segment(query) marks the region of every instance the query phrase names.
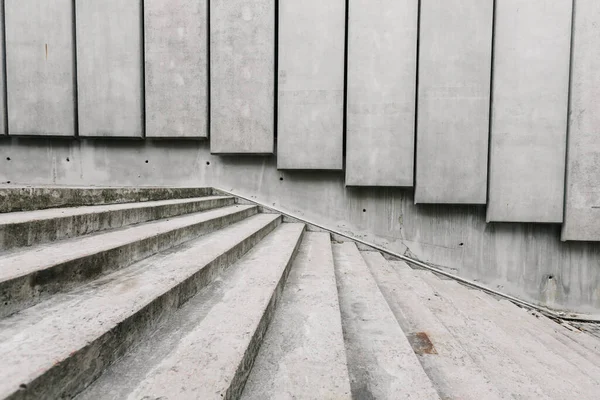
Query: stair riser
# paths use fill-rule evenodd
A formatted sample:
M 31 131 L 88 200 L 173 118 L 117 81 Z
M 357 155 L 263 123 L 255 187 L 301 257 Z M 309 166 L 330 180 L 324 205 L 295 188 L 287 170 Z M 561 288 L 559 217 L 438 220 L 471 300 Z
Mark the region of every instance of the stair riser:
M 234 198 L 226 199 L 205 200 L 191 203 L 173 204 L 149 207 L 109 211 L 98 213 L 34 221 L 16 224 L 0 225 L 0 250 L 6 250 L 54 241 L 122 227 L 134 224 L 167 218 L 232 205 L 236 202 Z
M 90 342 L 85 348 L 74 351 L 69 358 L 58 362 L 49 370 L 32 382 L 27 383 L 27 389 L 18 391 L 7 398 L 12 399 L 69 398 L 77 394 L 83 390 L 99 377 L 108 366 L 127 352 L 133 344 L 151 334 L 162 321 L 200 290 L 208 285 L 220 271 L 234 263 L 272 231 L 282 222 L 281 218 L 277 218 L 232 248 L 209 263 L 190 277 L 176 286 L 168 292 L 156 298 L 152 302 L 135 314 L 113 327 L 107 329 L 107 333 Z
M 282 296 L 284 288 L 292 266 L 293 262 L 303 238 L 305 230 L 303 231 L 287 263 L 283 273 L 274 291 L 248 346 L 232 380 L 223 398 L 227 400 L 232 400 L 240 398 L 247 380 L 249 377 L 252 367 L 257 356 L 269 325 L 275 313 L 278 303 Z
M 0 190 L 0 212 L 27 211 L 60 207 L 81 206 L 164 200 L 180 198 L 188 198 L 208 196 L 212 194 L 212 188 L 105 188 L 101 189 L 77 188 L 5 188 Z
M 257 213 L 257 208 L 249 208 L 225 216 L 170 231 L 132 243 L 56 265 L 50 268 L 0 283 L 0 317 L 4 317 L 37 303 L 55 293 L 68 290 L 79 284 L 95 279 L 101 275 L 130 265 L 136 262 L 159 252 L 240 221 Z

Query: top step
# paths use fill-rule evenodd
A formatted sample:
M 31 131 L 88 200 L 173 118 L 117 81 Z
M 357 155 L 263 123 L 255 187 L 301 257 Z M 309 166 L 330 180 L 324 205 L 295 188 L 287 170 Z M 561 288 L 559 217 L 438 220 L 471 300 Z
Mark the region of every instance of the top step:
M 0 192 L 0 213 L 19 211 L 29 211 L 60 207 L 97 205 L 152 201 L 201 197 L 213 195 L 213 188 L 172 188 L 162 187 L 92 188 L 70 187 L 1 187 Z

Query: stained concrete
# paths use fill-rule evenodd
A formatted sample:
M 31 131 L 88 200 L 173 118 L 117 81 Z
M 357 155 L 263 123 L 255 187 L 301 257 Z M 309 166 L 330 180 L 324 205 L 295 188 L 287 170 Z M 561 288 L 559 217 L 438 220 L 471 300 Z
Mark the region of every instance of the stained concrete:
M 300 169 L 341 170 L 343 163 L 343 115 L 345 24 L 345 0 L 332 0 L 328 1 L 314 0 L 297 1 L 293 0 L 280 0 L 279 5 L 279 58 L 278 71 L 277 168 L 282 169 Z
M 564 222 L 562 233 L 562 240 L 589 240 L 600 241 L 600 89 L 600 54 L 594 50 L 600 48 L 600 39 L 598 35 L 598 27 L 600 23 L 600 3 L 593 0 L 576 0 L 575 5 L 573 39 L 569 129 Z
M 161 219 L 232 205 L 236 202 L 233 197 L 215 196 L 208 197 L 121 204 L 114 205 L 65 208 L 0 214 L 0 251 L 21 247 L 51 242 L 72 237 L 124 227 L 128 225 Z
M 49 301 L 3 320 L 0 332 L 0 377 L 0 397 L 4 398 L 15 393 L 19 399 L 72 397 L 93 382 L 108 366 L 122 355 L 141 337 L 151 332 L 159 321 L 212 281 L 216 272 L 234 263 L 276 227 L 281 220 L 281 216 L 262 214 L 191 242 L 171 253 L 165 252 L 108 276 L 67 295 L 56 295 Z
M 418 0 L 389 0 L 374 2 L 367 0 L 350 0 L 348 14 L 348 67 L 346 153 L 346 186 L 413 186 L 415 108 L 418 7 Z
M 281 298 L 253 366 L 241 399 L 245 400 L 290 399 L 351 399 L 351 393 L 337 292 L 330 236 L 330 233 L 314 232 L 306 232 L 294 261 Z
M 275 8 L 276 0 L 210 0 L 211 58 L 211 111 L 211 152 L 216 153 L 239 153 L 272 154 L 274 150 L 275 54 Z
M 167 0 L 144 0 L 145 77 L 146 137 L 182 137 L 203 138 L 208 137 L 208 0 L 180 0 L 175 2 Z
M 487 199 L 487 174 L 493 14 L 494 0 L 425 0 L 421 2 L 419 49 L 419 78 L 415 199 L 417 203 L 485 204 Z
M 5 45 L 5 0 L 0 0 L 0 60 L 4 62 L 0 62 L 0 76 L 5 76 L 5 62 L 6 58 Z M 5 96 L 0 96 L 0 138 L 1 138 L 8 133 L 7 123 L 6 118 L 7 113 L 6 100 Z M 5 79 L 1 79 L 0 82 L 0 93 L 6 93 Z
M 415 205 L 412 190 L 393 188 L 346 188 L 343 174 L 336 172 L 293 172 L 277 171 L 275 157 L 222 157 L 211 155 L 208 144 L 203 142 L 86 140 L 78 141 L 39 139 L 0 139 L 0 182 L 86 186 L 134 186 L 152 185 L 201 187 L 212 185 L 249 197 L 297 216 L 433 264 L 447 271 L 482 283 L 525 300 L 562 310 L 598 314 L 600 310 L 600 270 L 596 267 L 600 258 L 600 244 L 592 242 L 561 242 L 559 225 L 510 223 L 500 224 L 486 224 L 485 206 L 445 205 Z M 554 285 L 548 285 L 548 276 L 552 276 Z M 166 193 L 183 189 L 167 188 Z M 53 196 L 47 196 L 46 201 L 52 201 Z M 137 192 L 129 188 L 127 194 Z
M 333 244 L 333 253 L 341 314 L 353 398 L 362 399 L 440 399 L 429 378 L 424 371 L 408 341 L 378 287 L 366 264 L 354 243 Z
M 0 264 L 4 266 L 0 271 L 0 317 L 9 315 L 39 302 L 58 292 L 63 292 L 106 273 L 126 267 L 146 257 L 240 221 L 256 214 L 258 210 L 255 206 L 236 205 L 184 216 L 132 226 L 116 230 L 64 240 L 57 243 L 36 246 L 5 253 L 0 256 Z
M 144 78 L 142 72 L 143 49 L 142 34 L 143 25 L 142 8 L 142 0 L 104 0 L 100 1 L 76 0 L 77 70 L 79 135 L 86 137 L 95 136 L 128 137 L 139 138 L 143 136 L 144 99 L 142 98 Z
M 572 7 L 573 2 L 568 0 L 497 0 L 495 17 L 493 97 L 491 119 L 488 221 L 513 222 L 561 223 L 563 219 L 565 160 L 567 129 Z
M 11 135 L 66 136 L 75 136 L 77 129 L 76 124 L 75 105 L 76 101 L 75 84 L 74 12 L 72 0 L 54 0 L 48 1 L 26 0 L 7 0 L 5 4 L 7 89 L 9 130 Z

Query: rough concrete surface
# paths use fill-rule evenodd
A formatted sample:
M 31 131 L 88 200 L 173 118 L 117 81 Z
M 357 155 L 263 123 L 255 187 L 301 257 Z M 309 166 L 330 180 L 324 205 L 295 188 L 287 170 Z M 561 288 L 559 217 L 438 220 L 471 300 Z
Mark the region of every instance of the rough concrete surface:
M 562 223 L 563 217 L 565 162 L 569 83 L 572 7 L 573 2 L 569 0 L 497 0 L 495 16 L 493 97 L 491 119 L 488 221 L 513 222 Z
M 113 231 L 64 240 L 57 243 L 36 246 L 0 255 L 0 265 L 4 265 L 0 272 L 0 316 L 8 315 L 40 301 L 54 293 L 64 291 L 76 285 L 93 279 L 104 273 L 122 268 L 151 255 L 244 219 L 258 213 L 255 206 L 231 206 L 223 208 L 125 228 Z
M 487 204 L 487 177 L 491 70 L 494 4 L 494 0 L 422 0 L 421 4 L 419 48 L 419 78 L 415 199 L 416 203 Z
M 279 57 L 278 74 L 277 165 L 279 169 L 300 169 L 341 170 L 343 165 L 343 118 L 344 80 L 345 15 L 345 0 L 307 0 L 303 1 L 289 0 L 280 0 L 279 5 Z
M 576 0 L 575 5 L 574 16 L 570 105 L 565 204 L 565 213 L 562 234 L 562 240 L 588 240 L 600 241 L 600 94 L 600 54 L 589 49 L 597 49 L 600 45 L 598 30 L 600 23 L 600 2 L 593 0 Z
M 353 398 L 376 399 L 440 399 L 429 378 L 423 370 L 415 354 L 377 285 L 355 244 L 351 242 L 333 245 L 334 262 L 350 378 Z
M 274 316 L 264 339 L 241 398 L 245 400 L 290 399 L 351 399 L 351 393 L 337 292 L 331 244 L 329 233 L 309 232 L 305 234 L 294 261 L 281 298 Z
M 8 113 L 9 130 L 11 135 L 66 136 L 75 136 L 77 130 L 75 110 L 76 97 L 75 88 L 75 57 L 73 28 L 74 20 L 74 2 L 70 0 L 53 0 L 49 1 L 27 0 L 5 0 L 6 23 L 6 54 Z
M 182 246 L 175 252 L 162 253 L 67 294 L 54 296 L 51 300 L 0 321 L 0 377 L 0 397 L 16 393 L 16 398 L 28 399 L 68 397 L 76 394 L 96 379 L 108 365 L 116 360 L 142 335 L 150 333 L 157 321 L 186 301 L 215 277 L 214 268 L 221 269 L 233 263 L 276 227 L 281 220 L 280 216 L 263 214 L 223 229 Z
M 216 153 L 247 153 L 272 154 L 274 150 L 275 54 L 275 18 L 276 0 L 210 0 L 211 36 L 211 152 Z
M 208 137 L 208 0 L 144 0 L 145 95 L 146 137 Z
M 143 125 L 144 103 L 142 96 L 144 78 L 142 72 L 143 49 L 142 34 L 142 0 L 104 0 L 100 1 L 76 0 L 77 70 L 79 135 L 84 137 L 105 136 L 142 138 L 144 131 Z
M 346 158 L 346 186 L 413 186 L 416 71 L 417 60 L 418 0 L 389 0 L 373 2 L 369 0 L 350 0 L 348 4 L 348 64 Z

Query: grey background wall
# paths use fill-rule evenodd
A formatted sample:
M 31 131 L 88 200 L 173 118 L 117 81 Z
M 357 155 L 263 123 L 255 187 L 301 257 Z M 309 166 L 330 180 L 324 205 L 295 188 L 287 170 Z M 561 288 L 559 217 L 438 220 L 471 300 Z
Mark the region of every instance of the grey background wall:
M 394 1 L 328 0 L 319 2 L 219 0 L 68 0 L 38 1 L 5 0 L 6 47 L 2 52 L 6 68 L 3 137 L 0 141 L 0 182 L 14 184 L 113 185 L 211 185 L 253 197 L 290 212 L 367 239 L 525 299 L 560 309 L 596 313 L 600 310 L 600 104 L 600 3 L 593 0 L 418 0 Z

